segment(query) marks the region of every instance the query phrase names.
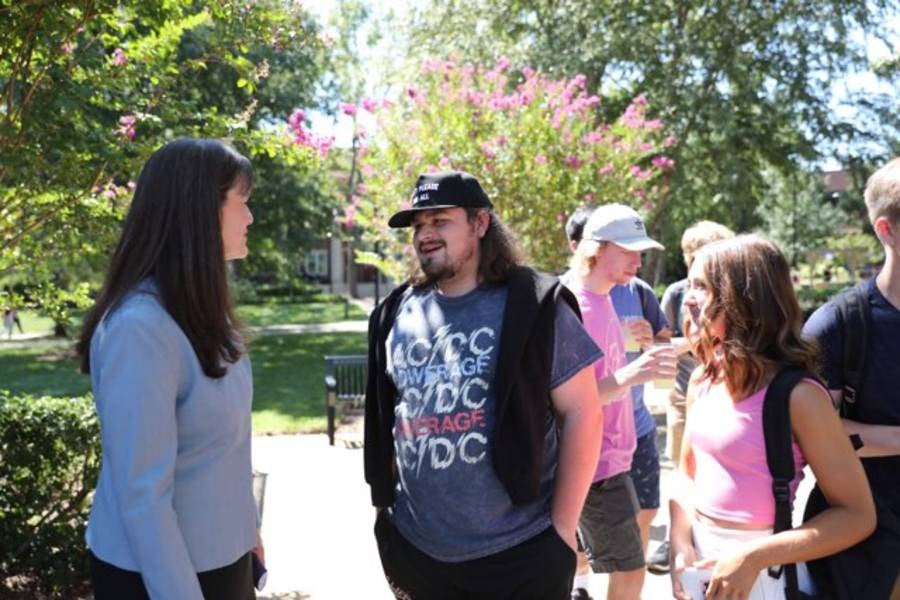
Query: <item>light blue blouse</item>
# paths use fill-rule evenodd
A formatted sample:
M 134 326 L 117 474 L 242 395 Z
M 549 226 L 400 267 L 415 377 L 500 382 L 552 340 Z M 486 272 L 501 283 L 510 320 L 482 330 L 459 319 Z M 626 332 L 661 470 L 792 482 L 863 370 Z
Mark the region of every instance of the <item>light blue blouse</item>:
M 105 317 L 92 335 L 90 355 L 91 380 L 102 433 L 102 465 L 86 534 L 87 545 L 98 558 L 120 568 L 141 573 L 151 598 L 189 600 L 203 598 L 196 574 L 231 564 L 255 546 L 257 520 L 251 481 L 251 423 L 252 375 L 248 357 L 228 367 L 227 374 L 218 380 L 206 376 L 187 337 L 156 298 L 154 284 L 147 280 L 130 293 L 116 309 Z

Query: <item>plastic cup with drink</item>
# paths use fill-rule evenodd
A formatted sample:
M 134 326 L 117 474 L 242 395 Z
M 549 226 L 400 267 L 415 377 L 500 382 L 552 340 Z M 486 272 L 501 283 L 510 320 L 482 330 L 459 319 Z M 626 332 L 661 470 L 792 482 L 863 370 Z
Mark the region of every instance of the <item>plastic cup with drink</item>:
M 669 391 L 675 388 L 675 373 L 670 377 L 653 378 L 653 385 L 656 390 L 661 391 Z M 674 348 L 670 342 L 659 342 L 654 344 L 654 348 L 660 347 L 669 348 Z
M 625 316 L 620 319 L 625 345 L 625 352 L 640 352 L 641 349 L 639 341 L 633 330 L 633 324 L 639 322 L 643 318 L 638 316 Z

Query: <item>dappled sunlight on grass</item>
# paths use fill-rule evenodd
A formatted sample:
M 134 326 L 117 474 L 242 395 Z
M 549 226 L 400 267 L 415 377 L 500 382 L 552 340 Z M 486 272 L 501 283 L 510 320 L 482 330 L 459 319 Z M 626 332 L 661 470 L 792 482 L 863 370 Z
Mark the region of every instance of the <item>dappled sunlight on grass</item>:
M 91 389 L 88 377 L 79 372 L 79 362 L 74 353 L 73 342 L 65 341 L 49 340 L 34 342 L 23 348 L 0 349 L 0 389 L 6 389 L 15 394 L 66 396 L 83 395 Z
M 258 338 L 252 344 L 250 352 L 254 375 L 254 433 L 306 432 L 320 432 L 325 430 L 324 379 L 324 355 L 329 354 L 358 354 L 366 352 L 366 335 L 362 333 L 312 333 L 308 334 L 269 336 Z
M 332 302 L 290 303 L 252 304 L 238 306 L 237 311 L 240 318 L 249 326 L 264 326 L 286 324 L 306 324 L 336 322 L 346 320 L 363 320 L 368 317 L 360 308 L 352 304 L 348 305 L 345 318 L 345 304 L 341 300 Z

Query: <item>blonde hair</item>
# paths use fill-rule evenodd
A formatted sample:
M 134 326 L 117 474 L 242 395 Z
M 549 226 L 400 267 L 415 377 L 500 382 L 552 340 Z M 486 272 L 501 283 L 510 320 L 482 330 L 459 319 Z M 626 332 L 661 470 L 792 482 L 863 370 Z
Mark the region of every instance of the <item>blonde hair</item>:
M 864 195 L 865 202 L 870 220 L 874 226 L 875 220 L 881 217 L 885 217 L 893 224 L 900 224 L 900 157 L 891 160 L 871 175 L 867 182 Z
M 681 247 L 685 262 L 689 267 L 693 259 L 694 254 L 702 247 L 710 243 L 721 240 L 735 237 L 735 233 L 727 227 L 718 223 L 707 220 L 702 220 L 687 228 L 684 232 L 681 239 Z
M 574 252 L 570 261 L 570 267 L 573 273 L 580 279 L 588 277 L 596 264 L 597 260 L 597 254 L 610 242 L 582 239 L 578 244 Z
M 696 253 L 707 283 L 710 300 L 701 317 L 701 327 L 694 350 L 703 368 L 703 377 L 714 381 L 722 378 L 735 398 L 744 398 L 761 388 L 775 371 L 786 366 L 800 367 L 812 371 L 816 369 L 816 347 L 801 337 L 802 315 L 791 281 L 789 265 L 781 250 L 773 243 L 755 235 L 741 235 L 730 239 L 717 241 L 703 247 Z M 724 339 L 717 339 L 712 332 L 711 323 L 721 315 L 724 320 Z M 686 332 L 691 337 L 693 324 L 688 321 Z

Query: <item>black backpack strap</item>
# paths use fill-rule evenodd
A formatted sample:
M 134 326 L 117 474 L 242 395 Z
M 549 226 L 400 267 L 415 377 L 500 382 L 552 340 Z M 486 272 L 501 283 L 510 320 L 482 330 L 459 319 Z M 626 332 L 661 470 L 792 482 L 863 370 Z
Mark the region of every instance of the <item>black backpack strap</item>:
M 805 378 L 817 379 L 815 375 L 799 368 L 785 368 L 776 375 L 768 386 L 763 405 L 763 426 L 768 467 L 773 479 L 772 489 L 775 505 L 775 516 L 773 534 L 792 528 L 791 511 L 790 485 L 795 475 L 792 445 L 792 433 L 790 415 L 790 395 L 795 386 Z M 795 564 L 771 566 L 768 574 L 774 578 L 780 577 L 783 567 L 786 575 L 786 590 L 788 600 L 799 597 Z
M 840 412 L 842 416 L 847 416 L 847 406 L 855 403 L 861 398 L 867 360 L 868 341 L 871 328 L 871 315 L 865 291 L 866 281 L 839 294 L 834 300 L 840 322 L 843 340 L 843 352 L 842 359 L 844 384 Z

